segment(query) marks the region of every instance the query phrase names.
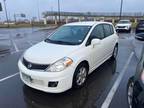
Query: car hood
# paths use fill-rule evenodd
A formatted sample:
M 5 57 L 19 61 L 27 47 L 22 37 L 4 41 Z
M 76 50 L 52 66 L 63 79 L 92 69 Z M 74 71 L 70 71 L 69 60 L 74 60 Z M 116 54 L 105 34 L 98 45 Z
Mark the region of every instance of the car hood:
M 63 45 L 54 44 L 50 43 L 47 43 L 43 41 L 44 42 L 41 42 L 28 49 L 24 54 L 24 57 L 27 61 L 38 64 L 51 64 L 62 58 L 67 56 L 67 55 L 72 53 L 76 50 L 77 50 L 79 46 Z
M 115 26 L 130 26 L 132 24 L 118 24 Z

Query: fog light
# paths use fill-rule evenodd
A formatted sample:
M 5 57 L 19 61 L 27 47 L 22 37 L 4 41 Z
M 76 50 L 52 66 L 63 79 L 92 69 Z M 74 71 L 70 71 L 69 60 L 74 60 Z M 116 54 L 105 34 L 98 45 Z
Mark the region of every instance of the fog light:
M 48 87 L 57 87 L 58 83 L 58 81 L 54 82 L 50 82 L 48 83 Z

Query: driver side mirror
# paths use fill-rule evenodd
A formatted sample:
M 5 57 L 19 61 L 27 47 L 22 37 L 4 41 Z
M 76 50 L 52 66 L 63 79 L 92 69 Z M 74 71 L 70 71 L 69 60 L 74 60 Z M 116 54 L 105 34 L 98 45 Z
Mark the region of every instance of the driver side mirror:
M 94 48 L 97 44 L 98 46 L 101 42 L 101 40 L 100 39 L 93 39 L 91 42 L 91 44 Z

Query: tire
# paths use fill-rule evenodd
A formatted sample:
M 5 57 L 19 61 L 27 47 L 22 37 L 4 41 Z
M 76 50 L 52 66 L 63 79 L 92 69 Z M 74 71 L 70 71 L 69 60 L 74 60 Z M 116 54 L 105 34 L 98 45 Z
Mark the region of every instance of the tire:
M 128 33 L 131 33 L 131 27 L 128 31 Z
M 128 82 L 127 87 L 127 100 L 129 107 L 130 108 L 134 108 L 133 105 L 134 105 L 133 100 L 133 90 L 134 84 L 133 77 L 131 77 Z
M 113 53 L 111 58 L 114 59 L 116 59 L 118 52 L 118 44 L 116 44 L 114 48 Z
M 80 64 L 79 64 L 75 71 L 73 79 L 73 88 L 80 88 L 84 86 L 87 79 L 88 71 L 88 67 L 86 63 L 82 63 Z M 82 71 L 83 71 L 83 72 L 82 73 Z

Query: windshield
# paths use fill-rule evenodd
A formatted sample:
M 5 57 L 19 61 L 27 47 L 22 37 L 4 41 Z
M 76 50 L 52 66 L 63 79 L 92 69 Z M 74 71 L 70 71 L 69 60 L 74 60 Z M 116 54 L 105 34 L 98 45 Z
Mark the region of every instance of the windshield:
M 119 24 L 125 24 L 130 23 L 130 21 L 119 21 Z
M 58 44 L 75 45 L 78 45 L 82 43 L 85 38 L 91 27 L 92 26 L 63 26 L 61 27 L 53 34 L 44 41 L 48 42 Z

